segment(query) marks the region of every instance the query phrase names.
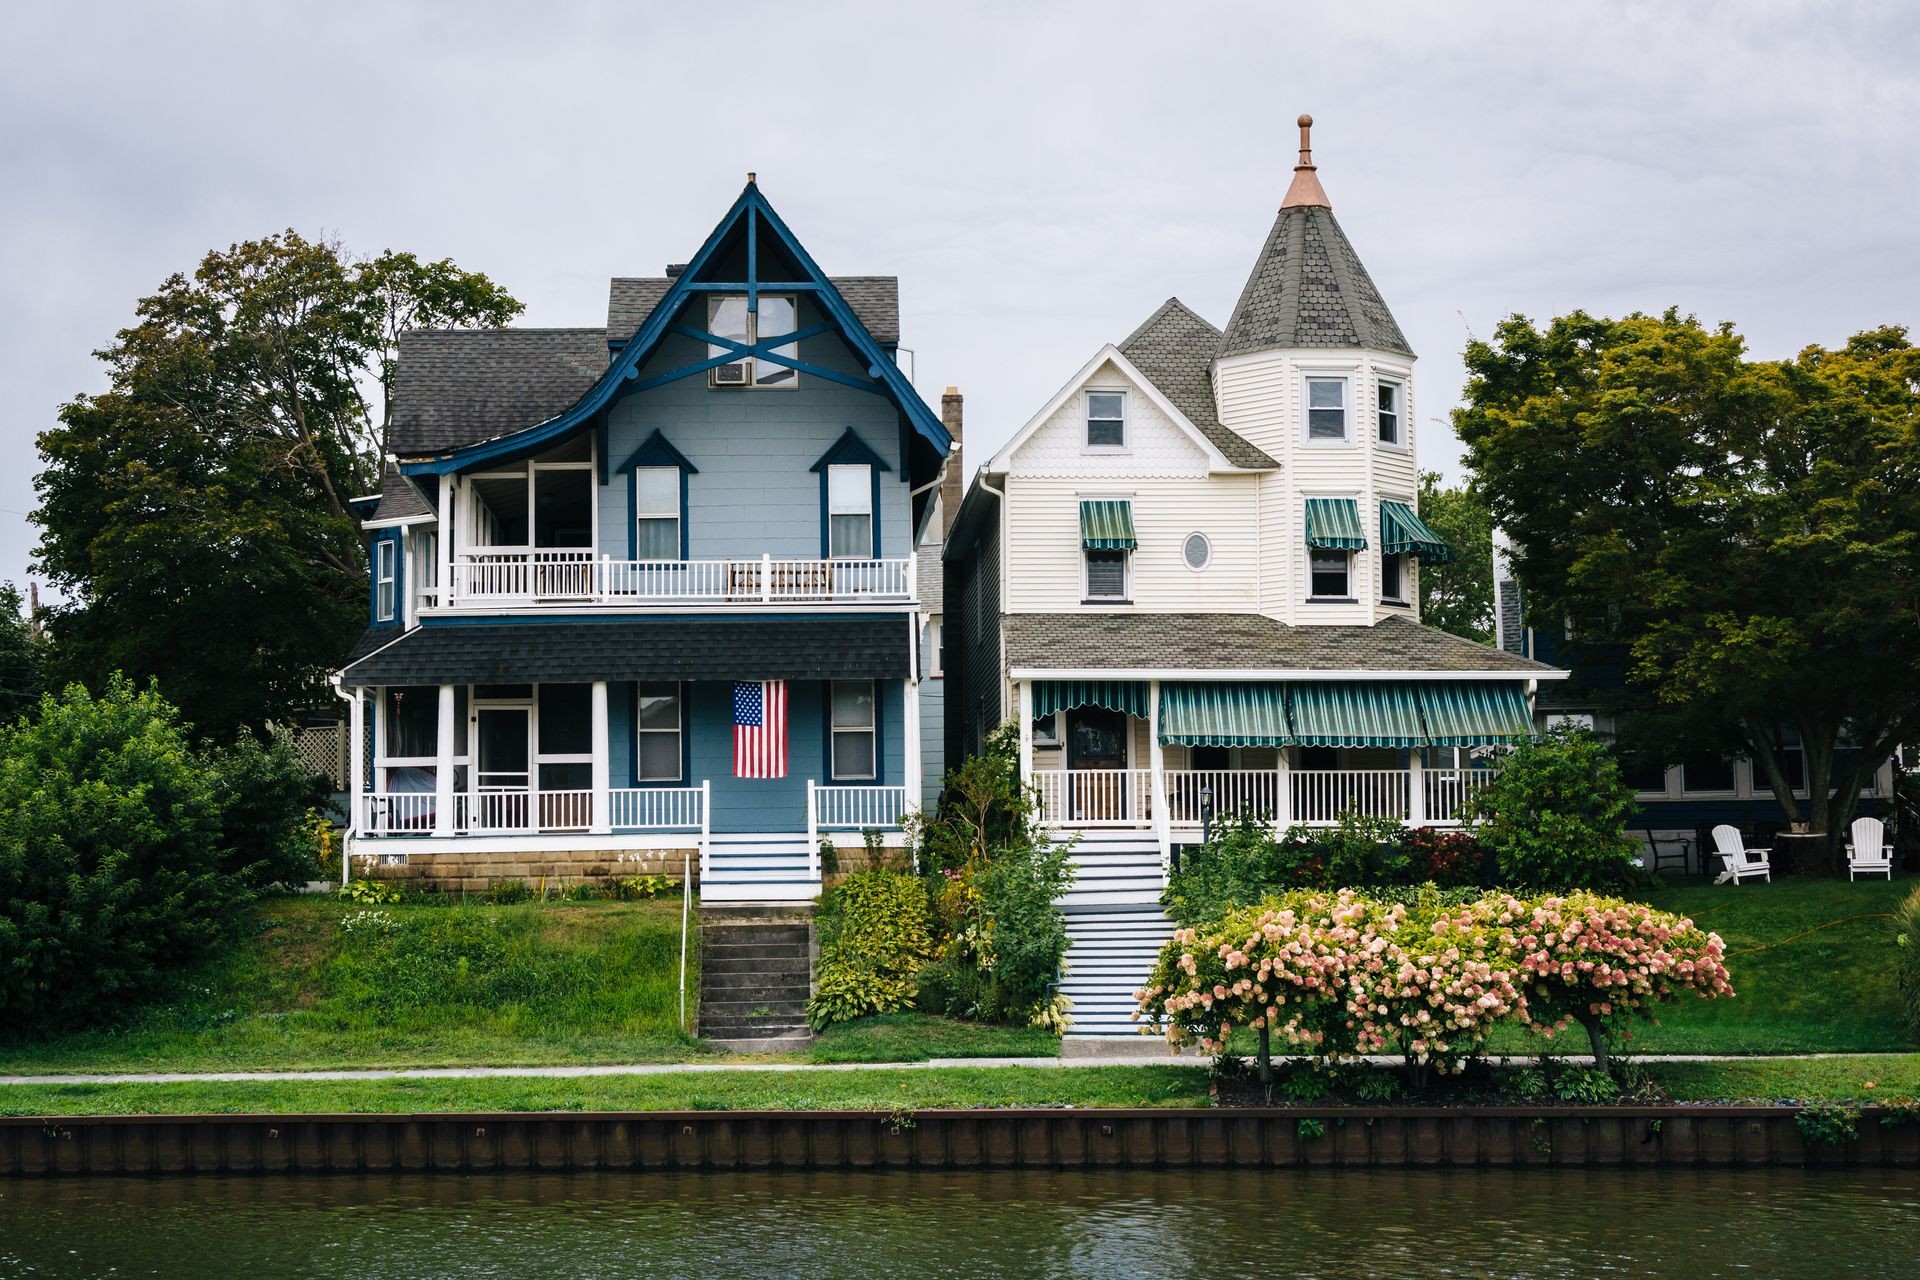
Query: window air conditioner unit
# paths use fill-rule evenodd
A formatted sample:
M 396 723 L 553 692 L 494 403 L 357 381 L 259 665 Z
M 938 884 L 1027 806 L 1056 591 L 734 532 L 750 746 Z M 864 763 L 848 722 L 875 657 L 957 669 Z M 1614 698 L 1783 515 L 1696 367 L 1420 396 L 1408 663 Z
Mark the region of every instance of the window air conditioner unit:
M 740 361 L 716 366 L 713 370 L 713 386 L 746 386 L 749 381 L 747 361 Z

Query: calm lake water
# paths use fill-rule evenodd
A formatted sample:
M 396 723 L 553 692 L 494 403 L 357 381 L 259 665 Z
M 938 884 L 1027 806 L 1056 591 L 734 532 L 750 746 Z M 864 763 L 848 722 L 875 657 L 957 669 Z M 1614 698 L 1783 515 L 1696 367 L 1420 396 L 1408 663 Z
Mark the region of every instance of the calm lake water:
M 1324 1171 L 484 1175 L 51 1180 L 0 1183 L 0 1277 L 325 1277 L 329 1280 L 449 1277 L 896 1277 L 1298 1276 L 1303 1277 L 1913 1277 L 1920 1274 L 1920 1177 L 1910 1172 Z

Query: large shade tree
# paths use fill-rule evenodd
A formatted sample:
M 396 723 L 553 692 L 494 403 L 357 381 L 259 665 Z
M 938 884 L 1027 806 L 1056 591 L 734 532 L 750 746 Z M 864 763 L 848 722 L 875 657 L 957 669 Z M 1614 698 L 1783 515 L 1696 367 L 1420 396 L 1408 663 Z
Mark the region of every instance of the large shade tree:
M 1863 332 L 1835 351 L 1811 346 L 1790 361 L 1751 361 L 1732 327 L 1709 328 L 1671 312 L 1609 320 L 1575 312 L 1541 327 L 1515 316 L 1465 353 L 1470 382 L 1454 423 L 1495 518 L 1509 535 L 1533 616 L 1567 620 L 1574 657 L 1623 657 L 1628 680 L 1619 706 L 1629 743 L 1671 758 L 1693 749 L 1748 755 L 1791 820 L 1838 839 L 1863 787 L 1894 747 L 1920 732 L 1920 354 L 1898 327 Z M 1787 758 L 1797 736 L 1805 778 L 1794 779 Z
M 175 274 L 137 305 L 137 320 L 98 355 L 108 365 L 110 387 L 62 406 L 58 426 L 40 435 L 38 563 L 64 598 L 47 618 L 57 672 L 96 686 L 113 670 L 157 680 L 198 729 L 221 736 L 325 702 L 324 679 L 364 618 L 365 553 L 347 501 L 377 489 L 398 336 L 407 328 L 504 324 L 522 305 L 484 276 L 396 251 L 354 260 L 339 245 L 287 232 L 208 254 L 192 275 Z
M 1484 499 L 1469 486 L 1447 487 L 1439 473 L 1428 471 L 1420 474 L 1418 509 L 1422 520 L 1444 539 L 1454 554 L 1448 562 L 1422 565 L 1419 572 L 1420 620 L 1452 634 L 1485 643 L 1493 641 L 1493 608 L 1492 519 Z

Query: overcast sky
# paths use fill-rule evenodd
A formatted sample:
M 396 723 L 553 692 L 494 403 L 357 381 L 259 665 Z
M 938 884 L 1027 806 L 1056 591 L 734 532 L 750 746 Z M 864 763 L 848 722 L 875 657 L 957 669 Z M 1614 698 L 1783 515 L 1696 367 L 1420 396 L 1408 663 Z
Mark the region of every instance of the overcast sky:
M 525 325 L 603 324 L 609 275 L 651 273 L 690 256 L 755 169 L 765 192 L 828 272 L 900 276 L 904 335 L 928 400 L 953 383 L 966 394 L 969 455 L 976 464 L 1030 416 L 1103 343 L 1120 339 L 1170 294 L 1224 324 L 1289 180 L 1299 112 L 1313 113 L 1318 170 L 1336 213 L 1416 351 L 1421 463 L 1457 475 L 1457 446 L 1443 422 L 1460 389 L 1462 343 L 1508 314 L 1679 308 L 1739 326 L 1758 355 L 1780 356 L 1881 323 L 1919 323 L 1920 21 L 1911 4 L 1351 3 L 664 4 L 128 3 L 7 3 L 0 19 L 0 576 L 24 576 L 31 554 L 35 439 L 67 397 L 105 385 L 93 352 L 130 320 L 135 300 L 212 248 L 286 228 L 337 236 L 358 253 L 403 248 L 486 272 L 526 302 Z

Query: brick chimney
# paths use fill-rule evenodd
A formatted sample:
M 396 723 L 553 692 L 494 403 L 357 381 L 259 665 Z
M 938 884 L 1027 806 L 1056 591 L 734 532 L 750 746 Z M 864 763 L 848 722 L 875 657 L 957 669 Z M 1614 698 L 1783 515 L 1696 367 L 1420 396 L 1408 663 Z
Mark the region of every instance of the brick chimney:
M 952 438 L 952 447 L 941 492 L 943 520 L 942 539 L 950 529 L 964 495 L 965 479 L 962 444 L 963 438 L 963 398 L 956 387 L 948 386 L 941 399 L 941 422 Z

